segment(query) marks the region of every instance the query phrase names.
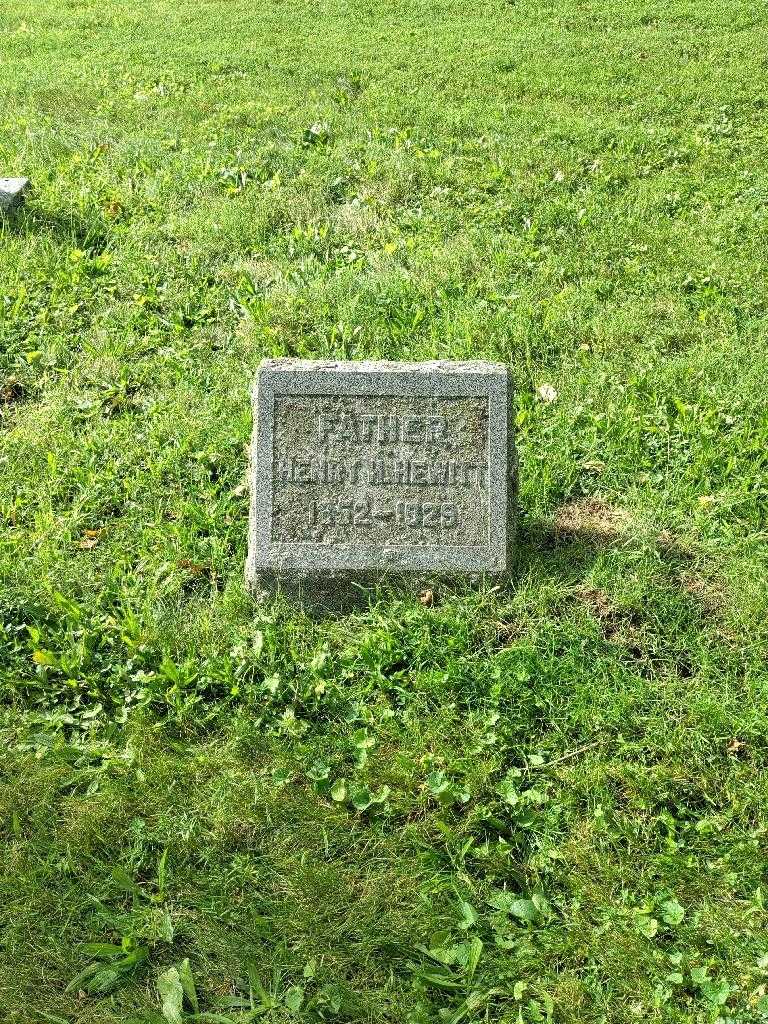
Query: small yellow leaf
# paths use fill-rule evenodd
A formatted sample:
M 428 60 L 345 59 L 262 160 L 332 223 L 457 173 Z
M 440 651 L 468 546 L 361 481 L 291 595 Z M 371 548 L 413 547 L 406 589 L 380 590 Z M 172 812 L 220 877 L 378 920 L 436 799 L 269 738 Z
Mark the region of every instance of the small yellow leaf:
M 32 657 L 35 664 L 48 667 L 54 667 L 58 665 L 58 660 L 55 654 L 51 651 L 38 649 L 34 651 Z

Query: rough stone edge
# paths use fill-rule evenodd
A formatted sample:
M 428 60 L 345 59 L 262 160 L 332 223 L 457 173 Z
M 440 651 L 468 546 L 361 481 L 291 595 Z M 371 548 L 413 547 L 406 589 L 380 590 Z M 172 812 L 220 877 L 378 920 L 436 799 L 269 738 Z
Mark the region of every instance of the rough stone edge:
M 406 362 L 383 360 L 346 360 L 342 361 L 330 360 L 315 360 L 286 357 L 263 359 L 258 368 L 257 375 L 263 372 L 272 372 L 284 370 L 305 372 L 330 371 L 344 373 L 421 373 L 462 374 L 471 373 L 489 375 L 509 375 L 509 368 L 502 363 L 473 360 L 466 361 L 438 360 L 418 362 Z

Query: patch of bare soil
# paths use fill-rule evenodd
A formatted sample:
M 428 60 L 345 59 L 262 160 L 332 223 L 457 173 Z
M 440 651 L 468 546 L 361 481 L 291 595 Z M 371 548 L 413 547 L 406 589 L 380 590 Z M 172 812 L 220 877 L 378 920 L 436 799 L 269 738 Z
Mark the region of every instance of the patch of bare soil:
M 499 620 L 494 623 L 496 638 L 496 646 L 500 649 L 509 645 L 521 636 L 523 631 L 519 623 L 513 620 Z
M 580 600 L 587 605 L 590 610 L 598 619 L 605 620 L 616 616 L 618 611 L 616 607 L 611 601 L 604 591 L 597 589 L 582 589 L 578 595 Z
M 555 515 L 555 532 L 557 537 L 609 540 L 614 540 L 623 533 L 629 523 L 629 515 L 626 511 L 595 498 L 586 498 L 570 501 L 560 506 Z
M 579 591 L 577 596 L 600 623 L 603 634 L 606 640 L 624 648 L 629 656 L 635 663 L 645 665 L 649 662 L 639 616 L 634 610 L 617 607 L 603 590 L 586 588 Z
M 657 548 L 673 563 L 678 565 L 678 578 L 681 589 L 698 603 L 703 611 L 713 617 L 722 616 L 728 605 L 728 592 L 724 583 L 711 574 L 704 575 L 694 570 L 694 563 L 698 561 L 696 548 L 687 541 L 680 539 L 666 529 L 657 536 Z
M 713 613 L 721 611 L 725 605 L 726 597 L 723 587 L 717 583 L 689 571 L 683 571 L 680 575 L 680 580 L 683 590 L 692 597 L 697 600 L 705 611 Z
M 665 529 L 658 534 L 657 541 L 657 548 L 666 555 L 680 562 L 691 562 L 695 557 L 696 553 L 693 547 L 687 542 L 682 540 L 669 531 Z

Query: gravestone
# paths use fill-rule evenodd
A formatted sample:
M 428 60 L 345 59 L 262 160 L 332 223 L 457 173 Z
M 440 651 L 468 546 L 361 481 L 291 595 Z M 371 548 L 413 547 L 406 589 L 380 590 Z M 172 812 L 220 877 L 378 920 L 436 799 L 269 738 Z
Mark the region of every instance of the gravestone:
M 343 606 L 352 592 L 395 576 L 421 588 L 443 579 L 503 579 L 509 568 L 513 533 L 516 471 L 513 438 L 512 386 L 506 366 L 481 362 L 342 362 L 278 359 L 262 361 L 254 391 L 254 431 L 252 448 L 250 537 L 246 576 L 252 590 L 269 593 L 279 589 L 314 603 Z
M 28 178 L 22 177 L 15 178 L 0 178 L 0 212 L 10 212 L 21 206 L 30 187 L 30 182 Z

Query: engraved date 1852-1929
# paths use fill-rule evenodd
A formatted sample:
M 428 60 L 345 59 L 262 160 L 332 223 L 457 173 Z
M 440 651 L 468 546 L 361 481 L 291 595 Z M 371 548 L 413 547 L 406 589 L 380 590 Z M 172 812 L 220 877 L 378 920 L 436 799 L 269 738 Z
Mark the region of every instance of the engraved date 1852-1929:
M 321 502 L 312 501 L 309 505 L 309 525 L 315 527 L 345 526 L 350 527 L 368 527 L 377 522 L 394 524 L 398 526 L 429 529 L 451 529 L 458 525 L 457 507 L 451 502 L 425 502 L 400 500 L 394 503 L 374 507 L 368 499 Z

